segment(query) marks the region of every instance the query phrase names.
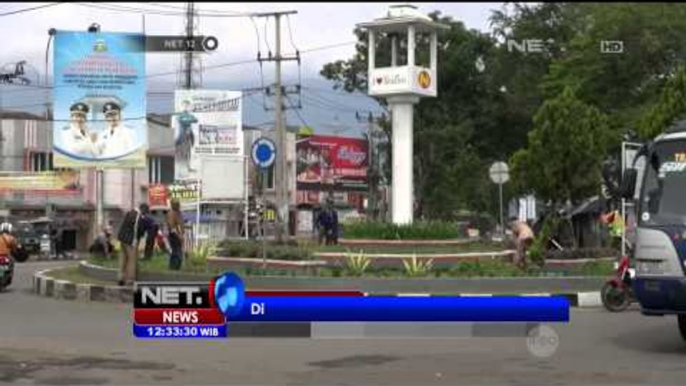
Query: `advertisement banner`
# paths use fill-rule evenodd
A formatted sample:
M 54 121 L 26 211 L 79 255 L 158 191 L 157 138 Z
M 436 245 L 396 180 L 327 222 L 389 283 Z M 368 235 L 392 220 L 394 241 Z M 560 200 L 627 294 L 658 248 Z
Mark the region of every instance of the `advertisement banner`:
M 175 90 L 175 113 L 172 120 L 172 126 L 175 134 L 175 178 L 179 180 L 201 178 L 199 158 L 205 155 L 224 155 L 243 156 L 242 107 L 242 93 L 238 91 L 202 90 Z
M 368 162 L 367 157 L 367 143 L 365 139 L 325 136 L 312 136 L 297 143 L 297 182 L 301 184 L 325 184 L 330 185 L 342 180 L 362 181 L 366 180 Z
M 299 205 L 319 205 L 321 201 L 320 198 L 320 191 L 297 190 L 297 199 L 296 203 Z
M 54 107 L 53 145 L 55 166 L 65 168 L 146 168 L 147 138 L 145 64 L 145 38 L 142 34 L 58 31 L 55 36 L 53 61 L 55 78 L 53 95 Z
M 79 187 L 79 173 L 76 171 L 62 171 L 58 172 L 46 172 L 42 173 L 28 172 L 21 172 L 4 174 L 0 174 L 0 191 L 46 191 L 69 190 L 77 190 Z
M 150 184 L 148 191 L 148 204 L 152 207 L 164 207 L 168 206 L 167 186 L 160 184 Z
M 182 205 L 186 206 L 190 204 L 196 205 L 198 200 L 199 187 L 197 182 L 185 181 L 179 181 L 168 185 L 160 184 L 153 184 L 149 186 L 148 193 L 148 204 L 152 207 L 169 207 L 172 200 L 177 199 Z

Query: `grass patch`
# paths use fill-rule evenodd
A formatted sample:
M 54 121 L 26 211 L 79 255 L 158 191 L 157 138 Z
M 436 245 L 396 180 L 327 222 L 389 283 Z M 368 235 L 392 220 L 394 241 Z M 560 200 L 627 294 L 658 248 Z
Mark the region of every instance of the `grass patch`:
M 106 285 L 112 285 L 114 282 L 100 280 L 89 277 L 84 275 L 80 272 L 78 267 L 68 267 L 54 270 L 47 273 L 47 276 L 59 280 L 65 280 L 79 284 Z
M 138 259 L 138 265 L 139 272 L 151 273 L 170 272 L 178 272 L 196 274 L 218 274 L 225 271 L 221 269 L 207 268 L 206 259 L 209 254 L 204 251 L 200 251 L 197 253 L 189 253 L 187 258 L 185 258 L 180 271 L 173 271 L 169 269 L 169 255 L 162 253 L 156 253 L 149 259 Z M 92 256 L 88 259 L 90 263 L 107 268 L 119 269 L 119 258 L 106 259 L 101 257 Z

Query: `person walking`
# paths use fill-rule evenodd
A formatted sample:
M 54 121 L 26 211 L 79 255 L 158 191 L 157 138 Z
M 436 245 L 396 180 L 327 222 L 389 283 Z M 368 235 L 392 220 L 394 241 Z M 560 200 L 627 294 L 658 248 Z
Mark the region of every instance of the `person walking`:
M 526 269 L 527 264 L 526 260 L 528 247 L 529 248 L 534 240 L 534 234 L 533 232 L 526 222 L 519 221 L 515 218 L 512 218 L 510 222 L 510 226 L 513 233 L 513 237 L 516 245 L 516 250 L 514 262 L 520 269 Z
M 181 268 L 183 257 L 184 233 L 184 223 L 180 208 L 180 204 L 178 200 L 171 200 L 171 209 L 167 214 L 166 220 L 169 236 L 169 242 L 171 251 L 170 255 L 169 268 L 172 270 L 178 270 Z
M 328 245 L 338 245 L 338 240 L 339 226 L 338 215 L 336 210 L 333 205 L 333 202 L 330 202 L 328 208 L 330 221 L 331 221 L 330 225 L 330 229 L 328 234 L 329 236 Z
M 328 244 L 328 230 L 330 226 L 331 220 L 330 213 L 327 208 L 322 208 L 319 213 L 317 217 L 317 223 L 316 221 L 318 232 L 318 241 L 319 245 L 326 243 Z
M 121 252 L 118 284 L 122 286 L 136 281 L 137 277 L 138 246 L 141 233 L 141 218 L 149 213 L 149 206 L 146 204 L 141 204 L 139 208 L 135 208 L 126 213 L 118 234 L 118 238 L 121 245 Z

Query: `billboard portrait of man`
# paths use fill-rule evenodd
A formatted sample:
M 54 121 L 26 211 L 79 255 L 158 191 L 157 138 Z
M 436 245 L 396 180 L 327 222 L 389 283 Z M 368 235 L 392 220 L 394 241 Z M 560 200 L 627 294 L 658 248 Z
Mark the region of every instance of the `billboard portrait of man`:
M 104 105 L 103 110 L 107 124 L 105 132 L 99 142 L 99 150 L 103 158 L 111 158 L 125 155 L 135 150 L 137 146 L 135 131 L 122 123 L 121 108 L 117 103 L 109 102 Z

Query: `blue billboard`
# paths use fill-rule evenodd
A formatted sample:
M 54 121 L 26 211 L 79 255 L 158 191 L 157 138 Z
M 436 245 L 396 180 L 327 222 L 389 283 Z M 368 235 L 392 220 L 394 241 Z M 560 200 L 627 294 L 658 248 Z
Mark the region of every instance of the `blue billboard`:
M 54 59 L 54 70 L 55 78 L 53 94 L 54 118 L 53 133 L 54 167 L 77 168 L 91 167 L 104 168 L 146 168 L 147 137 L 145 64 L 145 38 L 143 34 L 59 31 L 55 34 Z

